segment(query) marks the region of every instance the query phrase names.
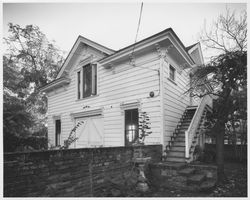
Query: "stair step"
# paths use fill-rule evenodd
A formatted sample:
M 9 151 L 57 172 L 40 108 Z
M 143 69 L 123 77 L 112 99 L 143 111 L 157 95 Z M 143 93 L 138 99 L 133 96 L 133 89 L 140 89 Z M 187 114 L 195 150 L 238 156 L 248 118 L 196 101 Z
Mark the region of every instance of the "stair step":
M 189 126 L 190 125 L 186 126 L 187 125 L 183 126 L 182 125 L 178 127 L 178 130 L 184 130 L 182 131 L 188 130 Z
M 194 173 L 195 171 L 195 169 L 193 168 L 185 168 L 181 170 L 178 172 L 178 173 L 182 175 L 188 176 Z
M 184 136 L 185 138 L 185 131 L 178 131 L 177 135 L 178 133 L 178 136 Z
M 164 168 L 179 170 L 183 169 L 186 165 L 186 163 L 182 162 L 169 162 L 165 161 L 165 162 L 158 163 L 158 165 L 163 166 L 164 166 Z M 152 165 L 154 165 L 153 163 Z
M 177 136 L 175 139 L 176 142 L 185 142 L 185 137 L 181 136 Z
M 191 117 L 192 118 L 194 116 L 195 112 L 190 112 L 186 113 L 187 114 L 183 117 Z
M 194 117 L 192 116 L 196 113 L 194 112 L 190 112 L 186 113 L 185 117 L 189 116 L 187 117 Z
M 176 130 L 180 132 L 184 132 L 184 134 L 187 129 L 188 131 L 188 127 L 180 127 L 176 129 Z
M 181 146 L 171 146 L 170 151 L 185 151 L 185 147 Z
M 190 125 L 190 124 L 186 125 L 181 125 L 177 127 L 180 129 L 188 129 Z
M 190 122 L 184 122 L 180 125 L 183 126 L 189 126 L 190 124 Z
M 193 175 L 187 178 L 187 184 L 199 184 L 197 185 L 201 184 L 201 182 L 205 180 L 206 176 L 203 174 L 196 174 L 194 175 Z
M 195 114 L 187 114 L 185 115 L 183 120 L 192 120 L 192 119 L 194 115 Z
M 185 137 L 183 137 L 177 136 L 174 141 L 175 142 L 184 142 L 185 144 Z
M 194 109 L 195 111 L 197 107 L 198 109 L 198 106 L 189 106 L 188 105 L 187 110 Z
M 177 157 L 167 156 L 166 161 L 175 162 L 185 162 L 185 160 L 186 162 L 185 157 Z
M 183 133 L 181 134 L 177 133 L 177 137 L 176 135 L 175 139 L 181 138 L 185 138 L 185 134 Z
M 191 121 L 194 115 L 195 114 L 187 114 L 183 117 L 183 121 L 188 120 L 189 121 L 190 120 Z
M 171 151 L 167 154 L 167 156 L 174 157 L 185 157 L 185 152 L 183 151 L 173 151 L 169 150 Z
M 187 120 L 189 121 L 183 121 L 182 120 L 181 125 L 186 124 L 188 124 L 188 126 L 191 122 L 191 120 Z
M 185 142 L 181 141 L 174 141 L 173 144 L 173 146 L 185 146 Z

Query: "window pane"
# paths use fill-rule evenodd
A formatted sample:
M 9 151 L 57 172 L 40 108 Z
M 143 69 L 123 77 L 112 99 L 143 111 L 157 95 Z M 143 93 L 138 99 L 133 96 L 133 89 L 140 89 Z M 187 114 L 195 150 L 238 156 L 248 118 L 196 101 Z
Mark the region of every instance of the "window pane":
M 175 80 L 175 68 L 173 68 L 170 64 L 169 71 L 169 77 L 171 80 Z
M 79 100 L 81 97 L 81 90 L 80 86 L 81 88 L 80 82 L 81 84 L 80 79 L 80 72 L 78 72 L 77 75 L 77 88 L 78 94 L 77 95 Z
M 92 93 L 93 95 L 97 94 L 97 65 L 95 64 L 96 65 L 92 65 Z
M 126 110 L 125 113 L 125 145 L 131 145 L 137 140 L 139 136 L 138 123 L 138 109 L 133 109 L 131 110 Z
M 60 145 L 60 141 L 61 127 L 61 120 L 56 120 L 55 123 L 55 130 L 56 128 L 55 133 L 55 144 L 56 146 Z
M 83 97 L 87 97 L 91 95 L 92 87 L 92 70 L 91 65 L 86 65 L 88 66 L 84 66 L 83 69 Z

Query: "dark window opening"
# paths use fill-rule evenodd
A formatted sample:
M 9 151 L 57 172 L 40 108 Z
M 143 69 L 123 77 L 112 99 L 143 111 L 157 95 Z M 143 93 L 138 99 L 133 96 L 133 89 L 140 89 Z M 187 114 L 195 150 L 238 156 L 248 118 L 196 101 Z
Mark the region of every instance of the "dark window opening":
M 138 109 L 132 109 L 130 110 L 126 110 L 125 113 L 125 146 L 130 146 L 137 141 L 139 136 L 138 121 Z
M 85 66 L 84 66 L 82 70 L 82 98 L 88 97 L 92 95 L 96 95 L 97 93 L 97 65 L 93 65 L 89 64 Z
M 175 68 L 170 65 L 169 70 L 169 78 L 174 81 L 175 81 L 175 70 L 176 72 Z
M 56 120 L 55 123 L 55 146 L 59 146 L 60 145 L 60 141 L 61 129 L 61 120 Z
M 81 97 L 81 85 L 80 72 L 78 72 L 77 75 L 77 87 L 78 95 L 78 99 L 82 98 Z
M 97 93 L 97 66 L 96 65 L 92 65 L 92 75 L 93 73 L 92 78 L 92 95 L 96 95 Z

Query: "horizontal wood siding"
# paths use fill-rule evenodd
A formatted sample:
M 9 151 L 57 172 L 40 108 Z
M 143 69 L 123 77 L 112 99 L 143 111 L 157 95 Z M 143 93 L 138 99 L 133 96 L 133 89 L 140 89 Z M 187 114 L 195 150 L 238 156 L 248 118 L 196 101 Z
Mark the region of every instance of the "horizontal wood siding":
M 177 125 L 177 124 L 186 108 L 190 103 L 190 99 L 188 94 L 184 94 L 188 90 L 189 84 L 189 79 L 188 70 L 182 70 L 180 71 L 176 70 L 176 72 L 175 83 L 174 83 L 170 80 L 169 79 L 169 66 L 168 62 L 164 62 L 163 72 L 164 98 L 164 117 L 165 121 L 164 126 L 165 124 L 164 143 L 164 148 L 168 143 L 168 142 L 174 131 Z M 175 67 L 176 65 L 173 61 L 169 60 L 171 65 Z
M 103 110 L 104 146 L 124 146 L 124 113 L 120 107 L 121 103 L 125 103 L 131 101 L 138 101 L 142 104 L 140 107 L 142 111 L 148 112 L 150 118 L 152 130 L 153 133 L 145 140 L 146 144 L 160 144 L 160 122 L 159 83 L 159 76 L 157 70 L 159 67 L 159 59 L 156 58 L 154 54 L 147 54 L 142 57 L 138 57 L 137 61 L 144 62 L 146 63 L 137 67 L 132 67 L 125 63 L 116 65 L 115 68 L 123 67 L 122 71 L 114 73 L 114 69 L 106 69 L 102 66 L 98 65 L 97 73 L 98 81 L 98 95 L 79 100 L 77 100 L 77 81 L 76 72 L 73 66 L 70 72 L 71 83 L 67 87 L 59 89 L 49 94 L 48 113 L 49 138 L 52 144 L 54 144 L 54 137 L 55 133 L 53 120 L 53 116 L 57 115 L 61 116 L 62 132 L 62 141 L 67 138 L 71 130 L 74 126 L 74 119 L 71 118 L 71 113 L 81 112 L 85 110 L 89 110 L 102 108 Z M 149 94 L 152 90 L 155 94 L 155 98 L 149 98 Z M 90 107 L 86 109 L 82 108 L 86 106 Z M 97 57 L 100 56 L 98 53 Z M 92 49 L 91 52 L 93 54 Z

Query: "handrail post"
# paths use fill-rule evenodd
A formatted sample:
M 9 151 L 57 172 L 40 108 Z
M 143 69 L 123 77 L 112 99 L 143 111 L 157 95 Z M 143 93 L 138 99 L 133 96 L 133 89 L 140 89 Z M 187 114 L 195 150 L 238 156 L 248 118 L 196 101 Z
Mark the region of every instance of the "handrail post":
M 185 157 L 188 158 L 189 158 L 189 143 L 188 145 L 189 141 L 188 136 L 188 131 L 185 131 Z

